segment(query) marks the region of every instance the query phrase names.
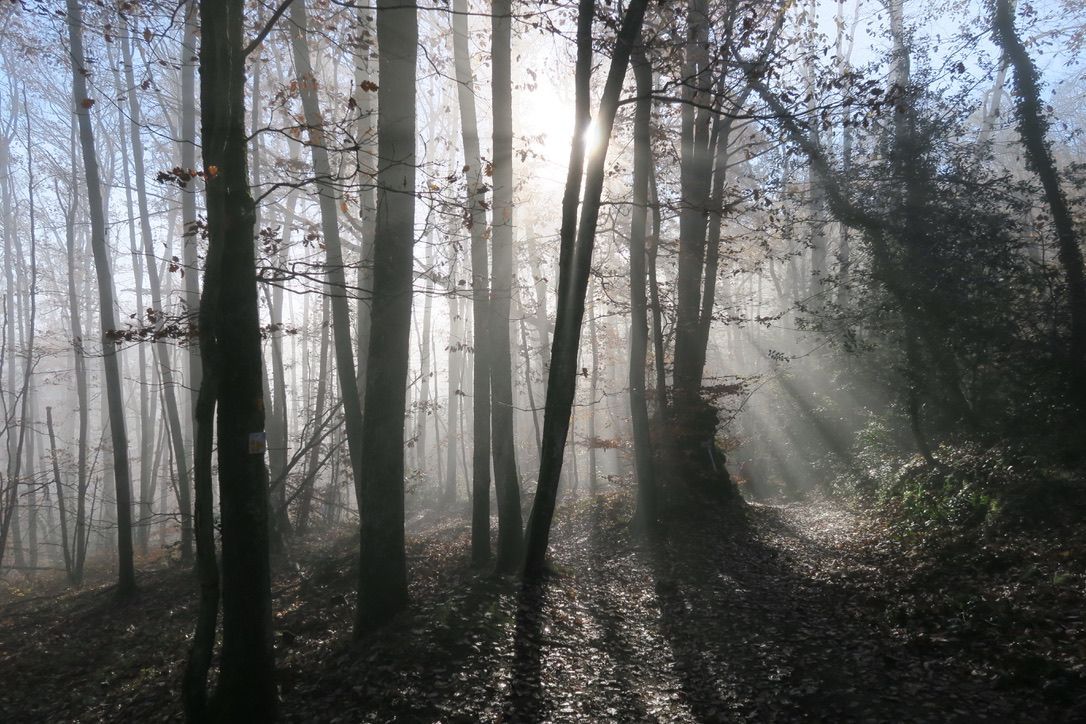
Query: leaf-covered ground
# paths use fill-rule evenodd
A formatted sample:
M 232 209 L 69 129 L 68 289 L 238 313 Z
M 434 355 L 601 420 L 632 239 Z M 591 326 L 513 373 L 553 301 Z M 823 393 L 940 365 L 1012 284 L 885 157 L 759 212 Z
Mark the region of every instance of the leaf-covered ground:
M 822 503 L 751 507 L 743 517 L 706 511 L 671 519 L 655 543 L 635 542 L 624 524 L 630 514 L 624 497 L 613 496 L 567 509 L 553 533 L 557 574 L 538 588 L 491 577 L 466 567 L 467 538 L 460 523 L 440 521 L 421 526 L 410 543 L 413 608 L 386 630 L 358 644 L 349 641 L 354 595 L 352 536 L 316 542 L 297 559 L 282 563 L 275 581 L 277 645 L 283 720 L 332 722 L 615 721 L 1073 721 L 1086 719 L 1086 632 L 1082 606 L 1086 580 L 1086 538 L 1079 532 L 907 546 L 884 525 Z M 107 588 L 14 600 L 0 607 L 0 721 L 163 721 L 181 719 L 177 690 L 193 616 L 194 582 L 183 570 L 165 569 L 143 574 L 139 598 L 116 607 Z

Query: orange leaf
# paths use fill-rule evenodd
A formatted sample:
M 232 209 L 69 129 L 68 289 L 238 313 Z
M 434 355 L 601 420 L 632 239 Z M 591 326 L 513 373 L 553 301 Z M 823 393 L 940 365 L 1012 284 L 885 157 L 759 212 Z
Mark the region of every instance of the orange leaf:
M 207 167 L 206 175 L 211 178 L 215 177 L 218 173 L 218 167 L 215 165 L 211 165 Z
M 94 105 L 95 101 L 89 98 L 86 98 L 81 101 L 82 108 L 87 109 L 91 108 Z

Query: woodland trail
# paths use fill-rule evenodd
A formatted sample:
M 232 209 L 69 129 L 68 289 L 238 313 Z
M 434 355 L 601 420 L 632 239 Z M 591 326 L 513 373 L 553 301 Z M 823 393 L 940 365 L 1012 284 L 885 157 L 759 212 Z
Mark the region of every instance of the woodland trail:
M 413 562 L 412 609 L 386 630 L 358 644 L 350 642 L 355 555 L 339 537 L 281 567 L 275 585 L 277 659 L 284 721 L 512 722 L 943 721 L 1071 721 L 1082 711 L 1078 677 L 1069 680 L 1067 692 L 1042 691 L 1042 681 L 1008 679 L 983 662 L 990 652 L 984 637 L 963 648 L 965 638 L 894 619 L 911 583 L 894 564 L 901 554 L 862 519 L 823 503 L 750 506 L 743 518 L 704 511 L 671 519 L 655 543 L 636 543 L 629 537 L 627 500 L 616 495 L 564 509 L 553 537 L 558 573 L 539 588 L 480 574 L 463 565 L 467 542 L 460 521 L 426 525 L 408 546 Z M 191 578 L 175 569 L 144 575 L 139 599 L 123 609 L 111 608 L 107 588 L 64 595 L 56 600 L 0 607 L 0 719 L 7 721 L 180 721 L 177 688 L 192 617 Z
M 521 690 L 505 711 L 525 720 L 720 721 L 1039 721 L 1037 703 L 994 688 L 984 676 L 945 651 L 934 651 L 886 625 L 888 591 L 855 517 L 824 503 L 752 507 L 742 531 L 711 516 L 673 524 L 660 545 L 639 549 L 621 545 L 622 532 L 599 527 L 578 539 L 571 530 L 561 533 L 571 577 L 556 582 L 543 597 L 542 638 L 541 652 L 529 649 L 517 671 Z

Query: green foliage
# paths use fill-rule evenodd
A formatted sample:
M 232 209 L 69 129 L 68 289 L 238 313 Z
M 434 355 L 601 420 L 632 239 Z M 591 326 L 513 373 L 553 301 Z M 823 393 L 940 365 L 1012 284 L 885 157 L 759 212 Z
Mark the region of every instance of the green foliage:
M 942 444 L 933 453 L 938 464 L 932 465 L 919 455 L 895 452 L 893 433 L 882 420 L 874 420 L 857 435 L 855 464 L 838 475 L 833 489 L 854 498 L 888 518 L 900 534 L 909 538 L 924 538 L 936 534 L 974 532 L 980 534 L 1009 530 L 1041 530 L 1075 524 L 1086 511 L 1086 485 L 1081 474 L 1047 465 L 1037 451 L 1022 445 L 982 445 L 975 443 Z

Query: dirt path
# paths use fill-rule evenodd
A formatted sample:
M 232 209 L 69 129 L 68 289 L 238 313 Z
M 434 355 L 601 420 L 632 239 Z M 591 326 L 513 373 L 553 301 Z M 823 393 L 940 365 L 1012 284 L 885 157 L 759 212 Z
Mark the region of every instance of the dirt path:
M 870 560 L 855 555 L 857 529 L 851 516 L 824 505 L 752 508 L 748 531 L 726 530 L 710 517 L 673 527 L 660 547 L 637 550 L 629 546 L 622 531 L 604 527 L 577 538 L 575 529 L 560 534 L 571 574 L 544 594 L 541 626 L 545 643 L 521 664 L 517 684 L 532 694 L 505 711 L 525 720 L 798 721 L 1037 721 L 1032 702 L 1010 698 L 950 659 L 936 658 L 896 641 L 884 619 L 877 573 Z M 539 633 L 521 625 L 523 633 Z
M 354 601 L 353 538 L 343 538 L 284 567 L 276 577 L 276 648 L 284 721 L 510 722 L 945 721 L 1072 721 L 1073 706 L 1046 703 L 1038 685 L 1008 686 L 976 662 L 987 650 L 977 643 L 966 653 L 947 637 L 914 631 L 888 614 L 909 583 L 889 565 L 902 551 L 891 551 L 858 520 L 827 505 L 752 506 L 743 525 L 707 511 L 671 521 L 655 544 L 634 543 L 625 524 L 629 511 L 617 496 L 561 512 L 553 537 L 559 575 L 534 588 L 480 574 L 464 565 L 468 541 L 460 519 L 432 525 L 410 543 L 413 608 L 387 630 L 357 645 L 349 640 Z M 0 618 L 0 721 L 119 721 L 180 720 L 177 690 L 192 619 L 192 581 L 180 570 L 143 576 L 144 594 L 125 608 L 113 609 L 106 591 L 90 591 L 8 610 Z

